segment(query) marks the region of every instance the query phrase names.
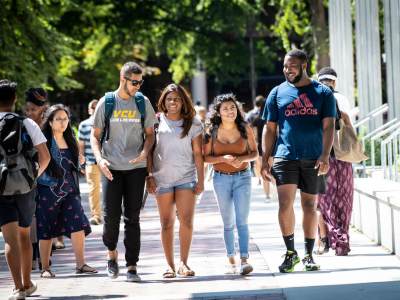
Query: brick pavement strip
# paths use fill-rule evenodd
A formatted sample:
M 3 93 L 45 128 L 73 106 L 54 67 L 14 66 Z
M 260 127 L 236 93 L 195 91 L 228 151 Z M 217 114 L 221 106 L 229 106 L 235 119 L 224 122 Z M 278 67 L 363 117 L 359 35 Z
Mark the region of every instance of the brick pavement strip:
M 223 229 L 217 206 L 209 185 L 196 211 L 192 249 L 189 264 L 196 273 L 194 278 L 178 278 L 167 280 L 162 279 L 162 273 L 167 269 L 159 236 L 159 220 L 154 198 L 149 198 L 141 217 L 142 235 L 141 254 L 138 269 L 142 279 L 142 283 L 129 283 L 125 281 L 124 252 L 122 239 L 123 223 L 120 228 L 121 232 L 119 246 L 121 274 L 118 279 L 110 280 L 105 273 L 105 250 L 101 237 L 102 226 L 93 226 L 93 232 L 86 240 L 87 263 L 97 268 L 100 272 L 95 275 L 74 275 L 74 255 L 67 239 L 67 249 L 56 251 L 53 257 L 53 269 L 58 277 L 51 279 L 40 279 L 38 271 L 33 271 L 33 279 L 37 281 L 39 288 L 32 299 L 65 299 L 69 300 L 86 299 L 241 299 L 335 300 L 360 299 L 398 300 L 400 293 L 400 260 L 376 245 L 357 232 L 352 232 L 352 253 L 347 257 L 337 257 L 332 253 L 316 258 L 322 267 L 320 272 L 303 272 L 300 265 L 293 274 L 277 274 L 278 266 L 281 262 L 284 249 L 277 219 L 277 200 L 266 203 L 260 186 L 254 182 L 253 187 L 252 206 L 249 219 L 251 239 L 250 244 L 250 261 L 255 268 L 251 276 L 225 275 L 226 261 L 223 238 Z M 12 287 L 4 256 L 0 256 L 0 300 L 6 299 Z M 300 205 L 296 200 L 297 225 L 295 241 L 299 254 L 303 254 Z M 83 201 L 87 212 L 86 185 L 82 183 Z M 176 240 L 175 249 L 175 256 L 178 263 L 179 246 Z

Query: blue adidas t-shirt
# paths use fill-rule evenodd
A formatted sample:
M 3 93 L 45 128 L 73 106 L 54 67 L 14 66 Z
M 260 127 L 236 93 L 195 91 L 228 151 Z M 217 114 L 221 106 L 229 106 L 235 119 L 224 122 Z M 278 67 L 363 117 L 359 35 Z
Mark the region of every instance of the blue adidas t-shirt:
M 328 117 L 336 117 L 336 108 L 335 99 L 330 89 L 326 86 L 318 82 L 313 80 L 310 85 L 302 87 L 296 87 L 286 82 L 283 83 L 273 89 L 268 96 L 264 110 L 263 115 L 264 120 L 278 123 L 279 129 L 279 134 L 273 156 L 290 160 L 313 159 L 318 159 L 322 152 L 322 119 Z

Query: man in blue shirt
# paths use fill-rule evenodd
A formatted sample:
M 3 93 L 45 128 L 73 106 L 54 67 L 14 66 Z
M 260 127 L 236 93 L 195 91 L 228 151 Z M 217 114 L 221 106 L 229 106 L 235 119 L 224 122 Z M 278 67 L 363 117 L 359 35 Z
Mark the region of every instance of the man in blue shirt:
M 79 147 L 80 154 L 85 157 L 85 171 L 86 179 L 88 184 L 89 192 L 89 201 L 91 214 L 90 223 L 93 225 L 100 225 L 102 222 L 102 218 L 100 196 L 101 172 L 99 167 L 94 156 L 92 148 L 90 142 L 90 136 L 93 125 L 94 118 L 93 115 L 97 105 L 98 101 L 97 99 L 93 99 L 93 100 L 89 102 L 88 109 L 89 118 L 81 122 L 79 125 L 78 133 Z
M 283 71 L 286 81 L 273 89 L 268 96 L 262 119 L 267 120 L 264 137 L 265 149 L 263 158 L 262 175 L 264 179 L 270 181 L 274 177 L 277 185 L 279 202 L 279 222 L 287 250 L 284 261 L 279 268 L 281 273 L 293 272 L 295 265 L 301 261 L 294 247 L 294 233 L 295 219 L 293 207 L 297 188 L 301 189 L 301 202 L 303 210 L 303 226 L 305 241 L 305 256 L 302 261 L 307 271 L 319 270 L 319 265 L 314 262 L 312 251 L 314 246 L 317 227 L 316 198 L 317 194 L 324 191 L 324 181 L 322 175 L 326 174 L 329 168 L 329 154 L 333 143 L 334 123 L 336 112 L 335 98 L 329 88 L 309 78 L 306 71 L 308 60 L 305 52 L 296 49 L 287 53 L 284 60 Z M 274 156 L 274 162 L 272 166 L 268 163 L 269 156 Z

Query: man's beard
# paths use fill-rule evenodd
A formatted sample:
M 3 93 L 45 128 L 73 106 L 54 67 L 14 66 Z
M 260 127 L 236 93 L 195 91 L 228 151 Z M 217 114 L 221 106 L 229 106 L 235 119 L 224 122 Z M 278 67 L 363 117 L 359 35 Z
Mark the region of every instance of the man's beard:
M 297 83 L 302 79 L 303 74 L 303 70 L 300 66 L 299 74 L 292 80 L 288 80 L 290 79 L 285 75 L 286 80 L 290 83 L 292 84 L 296 84 Z
M 125 92 L 125 93 L 129 95 L 131 97 L 132 97 L 136 94 L 133 92 L 133 94 L 131 93 L 127 87 L 127 83 L 128 84 L 126 81 L 123 88 Z

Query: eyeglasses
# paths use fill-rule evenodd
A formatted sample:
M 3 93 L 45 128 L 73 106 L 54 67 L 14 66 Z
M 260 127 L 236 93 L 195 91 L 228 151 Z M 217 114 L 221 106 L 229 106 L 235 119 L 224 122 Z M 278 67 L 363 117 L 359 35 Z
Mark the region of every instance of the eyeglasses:
M 69 120 L 69 118 L 54 118 L 54 121 L 61 122 L 68 122 Z
M 142 85 L 144 81 L 144 79 L 140 80 L 135 80 L 131 79 L 128 77 L 124 77 L 124 79 L 125 79 L 130 82 L 132 82 L 130 83 L 134 86 Z

